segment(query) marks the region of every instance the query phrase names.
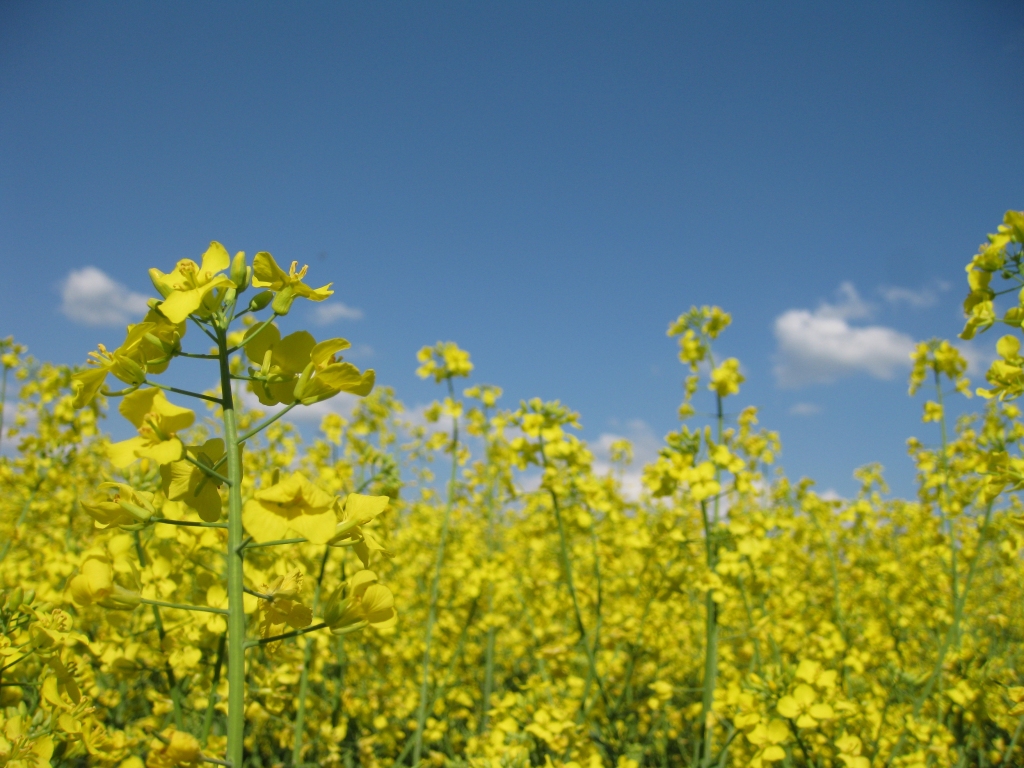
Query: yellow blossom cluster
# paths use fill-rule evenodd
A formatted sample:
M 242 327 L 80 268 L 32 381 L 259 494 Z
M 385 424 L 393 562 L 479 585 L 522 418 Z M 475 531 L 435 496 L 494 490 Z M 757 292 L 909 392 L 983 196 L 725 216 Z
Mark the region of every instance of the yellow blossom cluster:
M 187 766 L 392 766 L 634 768 L 642 766 L 971 767 L 1024 765 L 1024 511 L 1016 493 L 1024 484 L 1018 315 L 1010 308 L 979 413 L 951 421 L 949 398 L 973 394 L 958 346 L 939 339 L 920 343 L 912 354 L 911 393 L 927 392 L 920 435 L 907 443 L 917 474 L 916 498 L 893 498 L 876 464 L 856 470 L 860 491 L 844 500 L 816 493 L 811 480 L 789 480 L 777 466 L 779 435 L 760 427 L 756 408 L 735 406 L 745 380 L 739 361 L 714 354 L 731 318 L 718 307 L 694 307 L 669 326 L 685 368 L 681 422 L 648 465 L 636 468 L 625 440 L 600 453 L 579 435 L 581 416 L 561 402 L 533 399 L 505 409 L 496 385 L 454 386 L 474 371 L 468 352 L 447 341 L 419 351 L 419 374 L 445 388 L 422 420 L 410 418 L 392 391 L 339 357 L 349 342 L 282 330 L 294 301 L 326 299 L 331 289 L 306 286 L 304 268 L 281 269 L 266 252 L 249 262 L 214 243 L 201 259 L 151 273 L 158 297 L 113 353 L 101 347 L 81 371 L 38 363 L 12 340 L 0 340 L 8 418 L 0 434 L 0 765 L 24 768 L 82 765 L 124 768 Z M 996 323 L 997 279 L 1024 284 L 1020 269 L 1024 217 L 1011 212 L 968 267 L 967 336 Z M 323 416 L 318 434 L 305 441 L 283 415 L 341 392 L 359 398 Z M 182 356 L 217 367 L 222 386 L 210 391 L 162 376 Z M 138 436 L 114 442 L 99 428 L 113 397 Z M 208 351 L 185 350 L 186 329 L 215 345 Z M 127 385 L 120 393 L 107 390 L 108 374 Z

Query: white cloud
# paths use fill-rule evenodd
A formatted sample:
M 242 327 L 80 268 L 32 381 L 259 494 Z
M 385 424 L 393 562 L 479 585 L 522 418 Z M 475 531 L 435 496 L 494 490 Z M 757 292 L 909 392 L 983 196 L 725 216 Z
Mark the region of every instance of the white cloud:
M 296 423 L 304 423 L 318 425 L 323 417 L 331 413 L 336 413 L 346 417 L 350 416 L 360 399 L 358 396 L 342 392 L 332 398 L 307 406 L 299 405 L 287 413 L 281 420 Z M 280 411 L 284 406 L 266 406 L 260 403 L 255 395 L 246 386 L 241 393 L 241 398 L 246 409 L 258 409 L 271 416 Z
M 840 300 L 837 304 L 822 303 L 816 310 L 791 309 L 776 318 L 774 331 L 778 344 L 775 372 L 779 386 L 794 387 L 815 383 L 828 383 L 847 375 L 863 372 L 880 379 L 890 379 L 898 369 L 910 366 L 909 356 L 914 347 L 913 339 L 907 335 L 885 326 L 854 327 L 848 320 L 870 318 L 872 311 L 871 306 L 861 300 L 852 283 L 843 283 L 839 288 Z
M 975 339 L 970 341 L 959 341 L 953 344 L 968 363 L 967 374 L 972 377 L 983 376 L 997 356 L 994 348 L 980 349 Z
M 811 416 L 820 413 L 822 409 L 819 405 L 813 403 L 801 402 L 793 405 L 789 410 L 789 415 L 804 416 Z
M 98 268 L 89 266 L 79 270 L 72 270 L 61 285 L 62 304 L 61 311 L 73 321 L 93 326 L 117 326 L 140 320 L 147 311 L 147 296 L 130 291 L 127 287 L 115 281 Z
M 362 310 L 348 306 L 340 301 L 320 302 L 312 310 L 312 320 L 319 325 L 328 325 L 340 319 L 358 320 L 363 318 L 364 314 Z
M 915 309 L 925 308 L 936 304 L 938 300 L 938 294 L 949 289 L 950 285 L 944 281 L 934 281 L 931 285 L 923 287 L 917 290 L 893 286 L 883 286 L 879 291 L 885 301 L 892 305 L 906 305 Z
M 873 314 L 874 307 L 862 299 L 851 282 L 845 280 L 837 290 L 840 300 L 837 304 L 821 303 L 816 313 L 823 317 L 846 320 L 870 318 Z

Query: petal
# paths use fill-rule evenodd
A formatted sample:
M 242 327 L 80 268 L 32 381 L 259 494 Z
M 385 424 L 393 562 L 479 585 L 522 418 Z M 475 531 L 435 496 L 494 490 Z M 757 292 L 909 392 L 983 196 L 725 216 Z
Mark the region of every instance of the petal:
M 291 373 L 300 373 L 310 361 L 310 355 L 316 344 L 315 338 L 306 331 L 299 331 L 282 338 L 273 348 L 272 357 L 274 364 Z
M 785 759 L 785 752 L 780 746 L 772 745 L 765 749 L 761 756 L 762 760 L 772 762 L 780 761 Z
M 167 400 L 158 388 L 147 388 L 138 390 L 127 395 L 122 400 L 118 409 L 119 413 L 137 428 L 142 427 L 146 415 L 154 410 L 154 404 L 157 399 Z
M 386 509 L 391 499 L 387 496 L 374 496 L 351 493 L 347 496 L 344 508 L 343 518 L 346 522 L 355 521 L 359 526 L 374 519 Z
M 334 291 L 330 289 L 333 283 L 329 283 L 316 289 L 314 289 L 301 282 L 295 284 L 295 291 L 297 296 L 303 297 L 313 301 L 322 301 L 333 295 Z
M 335 389 L 362 396 L 367 395 L 373 388 L 375 381 L 375 371 L 371 369 L 362 374 L 352 363 L 343 362 L 330 365 L 325 368 L 318 374 L 317 378 Z
M 74 393 L 73 407 L 77 409 L 85 406 L 93 401 L 104 383 L 108 372 L 108 368 L 87 368 L 72 375 L 72 386 Z
M 293 473 L 277 483 L 255 493 L 255 497 L 260 500 L 280 504 L 287 504 L 296 501 L 302 493 L 301 475 Z
M 208 478 L 196 495 L 194 489 L 183 497 L 182 501 L 197 512 L 202 520 L 206 522 L 216 522 L 220 519 L 222 508 L 221 498 L 213 481 Z M 203 474 L 197 470 L 195 474 L 200 475 Z M 194 486 L 199 487 L 198 482 Z
M 791 696 L 784 696 L 779 700 L 776 708 L 779 714 L 787 718 L 794 718 L 798 716 L 801 711 L 799 706 L 795 699 Z
M 123 469 L 127 467 L 137 460 L 137 450 L 145 448 L 147 444 L 143 438 L 139 437 L 135 437 L 127 440 L 112 444 L 108 447 L 107 452 L 112 464 L 119 469 Z
M 816 697 L 815 691 L 809 686 L 805 684 L 801 684 L 796 687 L 793 693 L 793 696 L 802 707 L 806 707 L 815 701 Z
M 333 338 L 317 343 L 311 352 L 310 358 L 319 368 L 324 364 L 335 354 L 351 347 L 350 342 L 343 338 Z
M 283 539 L 287 533 L 289 525 L 287 520 L 275 514 L 255 499 L 247 502 L 243 508 L 242 521 L 247 532 L 259 543 L 276 540 Z
M 184 447 L 182 443 L 178 438 L 175 437 L 168 440 L 160 441 L 154 444 L 144 446 L 136 450 L 137 456 L 151 459 L 161 465 L 167 464 L 181 460 L 184 453 Z
M 156 413 L 161 417 L 159 422 L 161 429 L 168 433 L 184 430 L 191 426 L 195 418 L 195 413 L 190 409 L 173 404 L 161 393 L 160 397 L 155 398 L 152 405 L 152 411 Z
M 224 246 L 220 242 L 213 241 L 202 257 L 201 273 L 200 282 L 207 282 L 213 275 L 226 269 L 230 266 L 230 257 Z
M 273 257 L 268 252 L 259 252 L 254 256 L 252 285 L 256 287 L 274 287 L 276 291 L 288 281 L 288 276 L 277 264 Z
M 158 307 L 159 311 L 170 321 L 174 323 L 179 323 L 185 320 L 201 306 L 204 293 L 200 288 L 182 291 L 173 291 Z
M 250 360 L 257 365 L 262 365 L 266 352 L 280 341 L 280 332 L 276 325 L 272 323 L 259 330 L 253 335 L 242 338 L 246 354 Z
M 337 521 L 332 509 L 328 508 L 317 514 L 302 514 L 290 520 L 288 524 L 292 530 L 316 544 L 326 544 L 333 535 L 335 526 Z
M 299 473 L 294 473 L 292 477 L 299 485 L 304 502 L 310 507 L 315 508 L 323 508 L 332 507 L 334 502 L 334 496 L 323 490 Z

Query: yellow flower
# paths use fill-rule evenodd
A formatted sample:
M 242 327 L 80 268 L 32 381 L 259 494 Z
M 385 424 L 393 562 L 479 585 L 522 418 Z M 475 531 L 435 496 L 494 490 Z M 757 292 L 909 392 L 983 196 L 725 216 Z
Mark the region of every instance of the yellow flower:
M 155 287 L 165 299 L 157 305 L 160 312 L 173 323 L 181 323 L 194 313 L 201 318 L 206 317 L 217 307 L 224 291 L 235 286 L 228 276 L 219 274 L 230 267 L 231 259 L 224 246 L 213 241 L 202 257 L 202 265 L 197 265 L 192 259 L 181 259 L 171 273 L 164 273 L 155 268 L 149 270 L 150 277 Z
M 341 518 L 328 544 L 334 546 L 352 546 L 365 567 L 368 567 L 370 557 L 373 552 L 379 552 L 389 558 L 394 555 L 384 548 L 369 529 L 364 527 L 385 510 L 390 502 L 388 496 L 372 496 L 350 493 L 342 506 L 340 499 L 335 501 L 335 507 Z
M 801 728 L 815 728 L 820 720 L 828 720 L 836 717 L 832 708 L 828 703 L 816 703 L 816 693 L 810 685 L 801 684 L 796 687 L 791 695 L 783 696 L 777 704 L 777 710 L 782 716 L 796 721 L 797 726 Z
M 169 500 L 180 501 L 197 512 L 205 522 L 216 522 L 220 517 L 222 502 L 217 489 L 221 483 L 190 462 L 183 460 L 162 465 L 160 469 L 162 478 L 162 489 Z M 189 446 L 185 448 L 186 453 L 196 461 L 212 469 L 225 454 L 224 443 L 220 437 L 207 440 L 202 446 Z
M 161 465 L 180 460 L 185 448 L 176 433 L 192 425 L 195 415 L 193 411 L 171 404 L 159 389 L 148 388 L 136 391 L 124 397 L 118 411 L 138 429 L 139 436 L 109 446 L 108 452 L 112 463 L 119 469 L 127 467 L 139 458 L 149 458 Z
M 336 354 L 351 345 L 343 338 L 330 339 L 319 343 L 307 331 L 300 331 L 283 338 L 275 325 L 269 324 L 245 341 L 245 351 L 250 360 L 261 368 L 250 368 L 250 376 L 255 379 L 249 386 L 263 405 L 292 404 L 297 398 L 304 406 L 330 398 L 342 391 L 362 396 L 369 394 L 375 384 L 375 373 L 372 369 L 362 373 L 351 363 L 341 362 Z
M 167 728 L 161 735 L 162 739 L 153 743 L 153 747 L 147 757 L 146 768 L 171 768 L 175 766 L 189 766 L 193 768 L 199 765 L 202 759 L 202 750 L 198 739 L 186 732 Z
M 301 474 L 297 472 L 269 487 L 256 492 L 243 508 L 243 524 L 254 540 L 260 543 L 285 538 L 290 531 L 315 543 L 326 544 L 334 534 L 337 520 L 333 510 L 334 497 L 313 484 Z
M 127 484 L 112 482 L 104 482 L 99 485 L 98 489 L 114 489 L 113 495 L 91 502 L 81 502 L 82 507 L 96 522 L 97 527 L 109 528 L 121 525 L 130 525 L 149 520 L 155 512 L 152 505 L 153 493 L 137 491 Z
M 860 755 L 862 748 L 862 742 L 857 736 L 849 734 L 835 740 L 835 745 L 839 752 L 838 756 L 844 763 L 847 768 L 870 768 L 870 762 L 868 758 Z
M 288 273 L 283 272 L 269 252 L 260 252 L 254 256 L 252 286 L 257 287 L 269 288 L 277 293 L 273 305 L 274 312 L 279 315 L 287 315 L 294 298 L 301 297 L 314 301 L 322 301 L 332 295 L 331 282 L 315 290 L 302 282 L 309 267 L 304 265 L 301 270 L 297 270 L 297 261 L 292 262 Z
M 295 599 L 301 590 L 303 577 L 301 571 L 296 570 L 284 576 L 280 576 L 272 583 L 262 585 L 261 592 L 267 597 L 259 599 L 258 606 L 262 613 L 260 631 L 262 638 L 280 634 L 285 624 L 296 630 L 309 626 L 312 620 L 312 611 Z
M 711 372 L 710 377 L 709 390 L 716 392 L 720 397 L 724 397 L 739 393 L 739 387 L 745 380 L 739 369 L 739 361 L 735 358 L 728 358 Z
M 397 614 L 394 607 L 394 596 L 388 588 L 378 583 L 376 574 L 366 569 L 356 572 L 350 581 L 338 587 L 325 604 L 324 620 L 334 634 L 344 634 L 370 626 L 379 629 L 387 629 L 397 625 Z
M 113 570 L 108 560 L 101 555 L 95 554 L 86 557 L 79 570 L 78 574 L 69 581 L 68 589 L 73 601 L 80 606 L 85 606 L 102 600 L 112 594 L 114 588 L 113 575 Z
M 417 352 L 417 359 L 421 364 L 415 373 L 421 378 L 428 378 L 432 376 L 438 382 L 455 377 L 468 377 L 473 368 L 469 353 L 461 349 L 453 342 L 439 342 L 432 347 L 426 345 Z
M 783 720 L 773 719 L 767 725 L 760 723 L 746 733 L 747 740 L 758 749 L 753 760 L 758 766 L 762 762 L 776 762 L 785 759 L 786 755 L 785 750 L 780 746 L 789 740 L 789 728 Z

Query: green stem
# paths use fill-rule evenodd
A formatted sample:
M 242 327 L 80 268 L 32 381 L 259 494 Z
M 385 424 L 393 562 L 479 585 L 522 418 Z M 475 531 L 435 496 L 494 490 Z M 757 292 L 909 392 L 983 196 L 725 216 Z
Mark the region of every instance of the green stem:
M 227 587 L 228 597 L 228 695 L 227 760 L 236 768 L 243 768 L 245 715 L 245 660 L 244 656 L 246 625 L 244 608 L 243 567 L 244 550 L 241 546 L 243 538 L 241 484 L 242 472 L 228 353 L 226 330 L 219 329 L 216 337 L 219 351 L 225 447 L 227 459 L 228 497 Z
M 219 699 L 217 691 L 221 675 L 226 644 L 227 635 L 224 633 L 220 637 L 212 681 L 208 705 L 205 711 L 201 735 L 201 742 L 204 748 L 207 742 L 212 725 L 212 721 L 216 705 Z
M 713 711 L 714 695 L 717 683 L 718 647 L 718 616 L 717 605 L 713 598 L 713 590 L 709 589 L 705 595 L 706 623 L 706 639 L 704 672 L 703 676 L 701 738 L 702 753 L 701 768 L 710 768 L 713 761 L 714 735 Z M 713 573 L 717 563 L 717 529 L 719 518 L 720 493 L 714 497 L 713 508 L 713 518 L 709 521 L 706 502 L 702 501 L 701 507 L 705 536 L 707 570 Z M 716 403 L 717 429 L 716 440 L 720 444 L 722 440 L 724 415 L 722 397 L 716 393 Z M 720 471 L 716 465 L 715 478 L 717 482 L 720 478 Z
M 418 766 L 421 757 L 423 742 L 423 733 L 427 717 L 427 702 L 431 661 L 431 647 L 433 630 L 437 617 L 437 604 L 442 565 L 451 512 L 454 504 L 458 463 L 458 442 L 459 438 L 458 417 L 452 416 L 452 462 L 447 499 L 435 560 L 434 572 L 430 589 L 428 615 L 425 633 L 425 647 L 422 665 L 422 672 L 415 738 L 413 749 L 412 766 Z M 448 383 L 449 391 L 454 392 L 450 377 Z
M 300 765 L 305 719 L 308 684 L 309 668 L 314 642 L 311 638 L 307 638 L 305 645 L 299 689 L 299 701 L 296 716 L 292 757 L 292 766 L 296 768 Z M 312 611 L 314 616 L 319 609 L 319 605 L 323 580 L 327 563 L 331 550 L 327 546 L 322 559 L 319 574 L 313 596 Z
M 138 601 L 143 604 L 181 610 L 212 613 L 224 615 L 228 615 L 229 611 L 225 609 L 207 606 L 200 606 L 188 604 L 175 603 L 145 598 L 138 598 Z
M 24 523 L 30 510 L 31 504 L 46 478 L 46 474 L 43 474 L 32 490 L 22 507 L 21 511 L 11 534 L 0 549 L 0 564 L 4 561 L 11 547 L 17 536 L 18 531 Z
M 149 386 L 163 390 L 208 401 L 220 405 L 222 404 L 222 399 L 216 397 L 174 387 L 147 380 L 143 383 Z
M 937 369 L 934 371 L 937 400 L 941 410 L 940 426 L 941 444 L 941 454 L 939 466 L 943 474 L 942 492 L 943 496 L 940 511 L 949 538 L 951 559 L 950 571 L 951 575 L 951 603 L 954 609 L 957 603 L 959 586 L 958 577 L 957 548 L 956 544 L 954 524 L 949 515 L 949 489 L 947 447 L 948 445 L 947 426 L 940 375 Z M 956 643 L 958 638 L 953 638 Z
M 2 383 L 0 386 L 0 446 L 2 446 L 4 421 L 4 412 L 6 401 L 7 384 L 9 367 L 5 365 L 3 368 Z
M 184 456 L 184 460 L 198 468 L 204 473 L 210 477 L 217 480 L 223 484 L 230 485 L 230 480 L 219 473 L 209 466 L 203 464 L 195 459 L 185 451 Z
M 933 669 L 927 680 L 925 687 L 914 703 L 913 718 L 918 716 L 925 703 L 931 695 L 941 675 L 946 654 L 958 635 L 967 597 L 980 556 L 991 517 L 992 503 L 988 502 L 979 534 L 975 552 L 969 564 L 964 584 L 954 611 L 953 620 L 945 636 Z M 899 756 L 906 742 L 908 727 L 905 723 L 897 742 L 885 763 L 886 768 Z
M 151 518 L 150 522 L 154 524 L 164 524 L 187 527 L 193 527 L 216 528 L 225 529 L 229 526 L 224 523 L 212 523 L 192 521 L 175 520 L 168 518 Z
M 272 416 L 256 427 L 248 431 L 238 439 L 238 443 L 243 443 L 282 417 L 299 404 L 297 400 Z
M 579 606 L 578 598 L 574 583 L 572 563 L 558 496 L 552 488 L 547 489 L 552 502 L 559 536 L 560 548 L 560 557 L 566 583 L 573 607 L 579 638 L 579 642 L 583 647 L 589 666 L 588 672 L 597 683 L 606 711 L 610 711 L 611 704 L 602 679 L 596 668 L 595 650 L 588 641 L 588 635 Z M 543 439 L 541 440 L 540 453 L 546 471 L 549 467 L 544 449 Z
M 496 627 L 489 622 L 485 649 L 484 682 L 482 694 L 481 711 L 478 729 L 478 734 L 486 733 L 488 725 L 491 696 L 493 692 L 496 637 Z M 486 500 L 487 527 L 486 540 L 486 562 L 490 565 L 494 556 L 495 544 L 495 475 L 493 471 L 490 433 L 489 428 L 485 433 L 484 455 L 487 461 L 487 476 L 488 480 Z M 495 584 L 490 581 L 487 586 L 487 615 L 490 620 L 494 607 Z M 485 417 L 490 418 L 485 408 Z
M 242 549 L 252 549 L 299 543 L 303 543 L 308 540 L 304 538 L 290 538 L 288 539 L 275 540 L 261 543 L 247 543 L 242 545 Z
M 325 628 L 328 625 L 324 622 L 304 628 L 265 638 L 258 640 L 248 641 L 245 647 L 253 647 L 260 646 L 290 638 L 299 636 Z
M 169 660 L 165 658 L 165 673 L 172 702 L 175 725 L 180 731 L 183 727 L 179 685 Z M 155 605 L 151 605 L 155 625 L 162 649 L 163 648 L 166 635 L 159 608 Z M 147 562 L 139 533 L 135 531 L 133 535 L 138 559 L 141 568 L 146 568 Z
M 263 331 L 278 315 L 275 313 L 248 332 L 243 337 L 242 343 L 227 350 L 227 354 L 232 354 L 243 347 Z

